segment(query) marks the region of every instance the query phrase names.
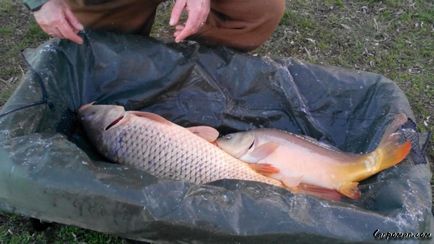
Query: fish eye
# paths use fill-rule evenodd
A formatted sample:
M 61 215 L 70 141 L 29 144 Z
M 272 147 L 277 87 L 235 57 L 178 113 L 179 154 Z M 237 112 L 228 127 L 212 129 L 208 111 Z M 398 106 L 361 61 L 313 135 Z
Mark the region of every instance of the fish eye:
M 90 114 L 86 115 L 80 116 L 80 120 L 84 121 L 88 121 L 92 120 L 93 116 L 94 118 L 93 114 Z
M 232 135 L 230 134 L 226 135 L 223 137 L 225 140 L 231 140 L 232 139 Z

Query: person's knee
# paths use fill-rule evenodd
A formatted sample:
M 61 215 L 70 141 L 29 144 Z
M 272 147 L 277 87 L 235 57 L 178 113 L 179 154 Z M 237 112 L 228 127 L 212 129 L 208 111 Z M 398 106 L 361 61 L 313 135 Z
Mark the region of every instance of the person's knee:
M 266 14 L 264 21 L 265 22 L 261 24 L 268 30 L 269 30 L 270 34 L 275 30 L 280 22 L 280 21 L 284 14 L 285 10 L 285 0 L 269 0 L 267 6 L 264 10 L 264 14 Z
M 280 21 L 284 14 L 285 10 L 285 0 L 269 0 L 264 6 L 263 13 L 266 15 L 260 20 L 262 20 L 255 29 L 256 32 L 242 50 L 246 51 L 251 51 L 259 47 L 269 39 L 277 27 Z
M 278 23 L 276 25 L 281 21 L 279 20 L 283 17 L 285 10 L 285 0 L 270 0 L 269 3 L 268 8 L 270 8 L 266 10 L 274 23 Z
M 197 34 L 198 40 L 209 45 L 224 45 L 242 51 L 250 51 L 255 49 L 262 45 L 272 34 L 278 25 L 285 11 L 285 0 L 251 0 L 247 1 L 237 0 L 227 0 L 223 1 L 215 1 L 213 6 L 215 11 L 212 12 L 208 18 L 207 25 Z

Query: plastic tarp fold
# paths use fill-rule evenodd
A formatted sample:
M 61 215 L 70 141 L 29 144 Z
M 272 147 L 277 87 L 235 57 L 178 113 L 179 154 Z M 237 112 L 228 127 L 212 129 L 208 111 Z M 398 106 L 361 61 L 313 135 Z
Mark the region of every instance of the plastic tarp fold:
M 138 110 L 154 112 L 182 126 L 207 125 L 217 128 L 222 134 L 260 127 L 277 128 L 310 136 L 349 152 L 365 152 L 375 149 L 387 125 L 397 113 L 405 113 L 410 119 L 405 128 L 416 139 L 413 114 L 404 93 L 389 79 L 376 74 L 310 64 L 291 58 L 254 57 L 224 48 L 207 48 L 194 43 L 167 45 L 148 38 L 86 31 L 84 45 L 76 45 L 66 41 L 53 40 L 24 53 L 30 69 L 15 92 L 0 112 L 0 209 L 44 220 L 68 224 L 138 240 L 178 242 L 243 242 L 250 243 L 281 242 L 302 243 L 307 242 L 328 243 L 332 241 L 374 241 L 373 232 L 377 229 L 386 232 L 429 232 L 431 228 L 431 171 L 417 146 L 404 162 L 361 183 L 361 200 L 336 202 L 303 195 L 295 195 L 282 189 L 254 182 L 226 180 L 200 185 L 153 177 L 145 172 L 107 161 L 95 151 L 78 123 L 76 111 L 80 105 L 94 101 L 100 104 L 121 104 L 128 110 Z

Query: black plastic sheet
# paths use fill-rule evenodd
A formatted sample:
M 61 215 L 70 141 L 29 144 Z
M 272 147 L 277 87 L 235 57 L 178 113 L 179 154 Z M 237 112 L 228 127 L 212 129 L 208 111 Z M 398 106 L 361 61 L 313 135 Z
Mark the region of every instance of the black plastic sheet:
M 377 74 L 309 64 L 290 58 L 277 59 L 254 57 L 224 48 L 206 48 L 194 43 L 179 45 L 166 45 L 148 38 L 104 33 L 86 32 L 84 45 L 76 45 L 66 41 L 52 40 L 34 50 L 28 50 L 24 53 L 31 69 L 23 78 L 19 87 L 0 112 L 0 209 L 44 220 L 68 224 L 138 240 L 217 243 L 226 242 L 262 243 L 267 242 L 283 243 L 373 241 L 375 230 L 397 232 L 429 232 L 431 228 L 431 171 L 417 145 L 404 162 L 361 183 L 362 198 L 357 201 L 334 202 L 303 195 L 294 195 L 282 189 L 254 182 L 224 180 L 202 185 L 157 178 L 138 170 L 109 162 L 96 152 L 78 123 L 75 112 L 80 105 L 94 101 L 100 104 L 120 104 L 131 110 L 152 111 L 182 126 L 207 125 L 217 128 L 222 134 L 259 127 L 272 127 L 310 136 L 349 152 L 365 152 L 375 149 L 386 127 L 397 113 L 404 113 L 411 119 L 404 129 L 416 139 L 418 134 L 414 130 L 414 117 L 408 102 L 403 93 L 393 82 Z

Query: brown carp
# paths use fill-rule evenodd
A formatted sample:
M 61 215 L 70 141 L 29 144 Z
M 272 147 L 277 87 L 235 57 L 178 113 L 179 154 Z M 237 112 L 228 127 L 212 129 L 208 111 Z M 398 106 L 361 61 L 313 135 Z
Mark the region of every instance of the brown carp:
M 214 128 L 203 126 L 184 128 L 169 121 L 158 115 L 149 112 L 125 111 L 123 107 L 112 105 L 96 105 L 88 104 L 81 107 L 78 112 L 82 124 L 88 136 L 99 152 L 112 161 L 138 168 L 158 177 L 187 181 L 198 184 L 202 184 L 222 179 L 233 179 L 255 181 L 282 187 L 281 182 L 257 173 L 246 164 L 223 151 L 210 142 L 215 141 L 219 134 Z
M 360 197 L 358 182 L 395 165 L 404 159 L 410 151 L 411 145 L 409 141 L 401 142 L 401 135 L 395 131 L 408 120 L 404 114 L 398 114 L 386 130 L 378 147 L 373 152 L 362 154 L 345 153 L 334 147 L 320 143 L 312 138 L 293 134 L 288 132 L 275 129 L 256 129 L 244 132 L 229 134 L 218 139 L 217 144 L 220 148 L 237 158 L 248 163 L 258 172 L 279 180 L 294 192 L 298 187 L 313 186 L 331 190 L 335 190 L 349 198 L 356 199 Z

